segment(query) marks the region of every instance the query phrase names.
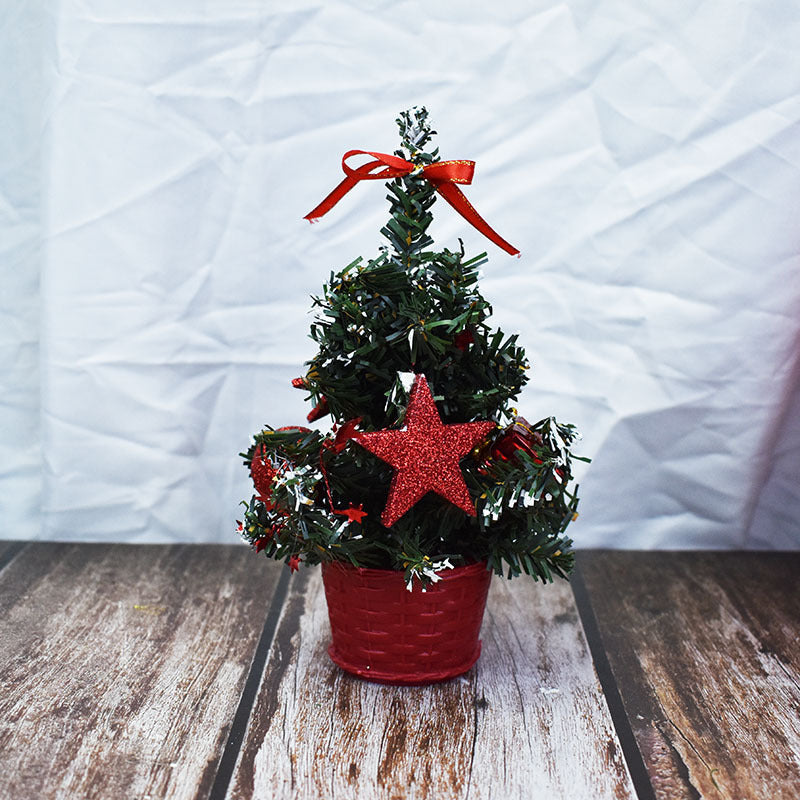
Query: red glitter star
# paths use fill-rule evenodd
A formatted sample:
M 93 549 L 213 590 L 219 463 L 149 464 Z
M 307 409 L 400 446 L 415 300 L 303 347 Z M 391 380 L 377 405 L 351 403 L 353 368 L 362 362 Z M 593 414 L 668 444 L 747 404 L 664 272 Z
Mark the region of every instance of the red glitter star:
M 296 555 L 290 557 L 288 561 L 288 565 L 292 573 L 293 573 L 299 569 L 299 566 L 301 559 Z
M 406 429 L 386 430 L 358 434 L 357 441 L 397 470 L 392 482 L 386 506 L 381 518 L 383 524 L 388 528 L 431 490 L 471 515 L 475 517 L 475 509 L 459 465 L 460 459 L 496 426 L 491 421 L 443 425 L 424 375 L 417 375 L 411 390 L 406 417 Z

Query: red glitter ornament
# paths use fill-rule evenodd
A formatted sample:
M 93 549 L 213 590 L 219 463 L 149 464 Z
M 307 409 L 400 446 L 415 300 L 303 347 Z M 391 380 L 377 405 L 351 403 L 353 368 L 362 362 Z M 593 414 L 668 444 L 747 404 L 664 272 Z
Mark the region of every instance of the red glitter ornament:
M 459 465 L 460 459 L 495 427 L 495 423 L 490 421 L 443 425 L 424 375 L 417 375 L 411 390 L 406 417 L 406 429 L 358 433 L 356 441 L 396 469 L 385 508 L 380 521 L 389 528 L 426 494 L 432 490 L 473 517 L 477 514 Z
M 251 464 L 251 476 L 258 494 L 259 498 L 269 510 L 273 507 L 270 498 L 272 483 L 277 471 L 272 466 L 265 456 L 265 451 L 263 445 L 259 444 L 254 453 Z
M 299 565 L 301 561 L 300 557 L 296 555 L 290 557 L 288 561 L 288 565 L 292 573 L 293 573 L 299 569 Z

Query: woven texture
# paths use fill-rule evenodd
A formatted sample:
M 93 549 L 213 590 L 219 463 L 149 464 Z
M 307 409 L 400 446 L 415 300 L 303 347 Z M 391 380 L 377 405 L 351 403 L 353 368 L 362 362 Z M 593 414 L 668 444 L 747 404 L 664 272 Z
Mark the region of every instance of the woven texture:
M 479 658 L 481 645 L 478 638 L 492 574 L 483 562 L 442 572 L 440 581 L 423 592 L 417 583 L 412 592 L 406 589 L 402 572 L 356 568 L 340 563 L 323 564 L 322 571 L 332 631 L 332 643 L 328 651 L 333 661 L 347 671 L 369 680 L 398 684 L 425 684 L 446 680 L 466 672 Z

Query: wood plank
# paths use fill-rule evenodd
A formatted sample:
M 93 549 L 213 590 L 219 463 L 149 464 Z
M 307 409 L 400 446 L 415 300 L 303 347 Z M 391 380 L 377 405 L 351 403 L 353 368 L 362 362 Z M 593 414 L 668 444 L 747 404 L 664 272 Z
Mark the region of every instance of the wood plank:
M 0 798 L 19 800 L 50 798 L 190 798 L 207 796 L 267 613 L 280 565 L 255 558 L 247 548 L 234 546 L 140 546 L 37 543 L 18 555 L 0 576 Z
M 625 709 L 658 798 L 688 798 L 797 800 L 800 782 L 800 553 L 714 553 L 602 552 L 580 552 L 578 561 Z
M 317 572 L 294 577 L 228 796 L 240 800 L 259 798 L 437 798 L 523 798 L 527 800 L 563 798 L 631 798 L 635 796 L 589 655 L 569 585 L 542 586 L 521 579 L 512 583 L 494 578 L 483 630 L 483 653 L 477 665 L 464 677 L 429 687 L 394 687 L 365 682 L 341 672 L 327 657 L 329 630 L 321 577 Z
M 0 572 L 27 546 L 27 542 L 16 540 L 0 540 Z

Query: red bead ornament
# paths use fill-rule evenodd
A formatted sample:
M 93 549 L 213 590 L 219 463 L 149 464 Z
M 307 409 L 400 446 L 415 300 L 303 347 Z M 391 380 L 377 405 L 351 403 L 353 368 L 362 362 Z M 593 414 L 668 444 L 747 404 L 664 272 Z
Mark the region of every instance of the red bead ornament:
M 417 375 L 410 393 L 405 429 L 359 433 L 355 438 L 360 444 L 396 469 L 385 508 L 380 521 L 389 528 L 426 494 L 432 490 L 473 517 L 477 514 L 459 465 L 460 459 L 466 454 L 496 426 L 490 421 L 443 425 L 424 375 Z

